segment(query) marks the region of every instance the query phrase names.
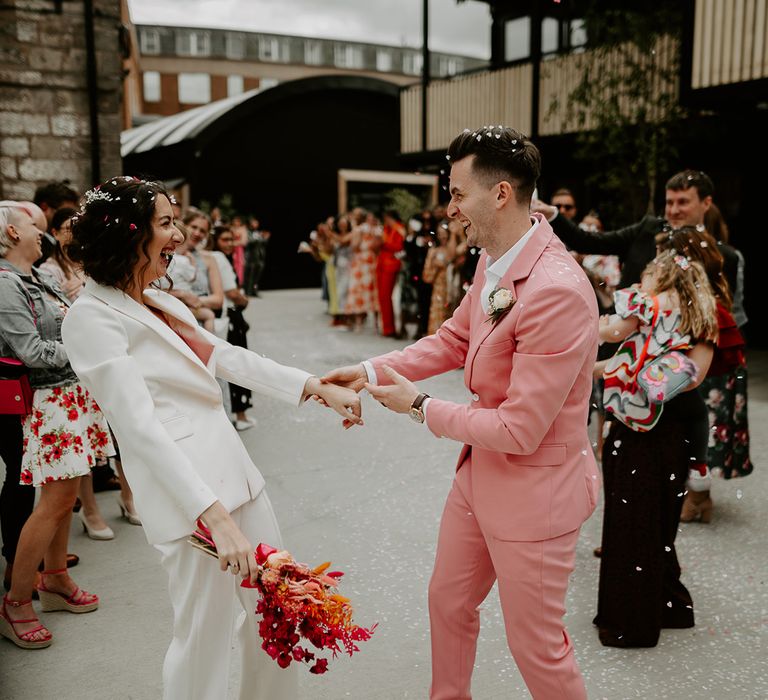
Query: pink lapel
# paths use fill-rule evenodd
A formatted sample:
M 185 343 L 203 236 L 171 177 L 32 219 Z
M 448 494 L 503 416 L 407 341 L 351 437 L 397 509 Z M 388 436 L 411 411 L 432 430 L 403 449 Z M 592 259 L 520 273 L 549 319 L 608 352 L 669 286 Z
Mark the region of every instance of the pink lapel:
M 499 282 L 497 288 L 508 288 L 512 293 L 514 298 L 518 300 L 519 296 L 515 283 L 519 283 L 527 278 L 554 234 L 550 225 L 541 214 L 531 214 L 540 221 L 538 227 L 513 262 L 509 269 Z M 481 294 L 478 293 L 473 314 L 473 321 L 471 328 L 470 346 L 467 356 L 465 366 L 470 382 L 474 360 L 479 347 L 494 330 L 507 327 L 512 317 L 520 313 L 520 309 L 517 305 L 517 301 L 510 312 L 496 324 L 492 323 L 481 305 Z M 478 272 L 483 273 L 480 280 L 476 274 L 473 284 L 482 286 L 485 282 L 485 274 L 487 255 L 484 251 L 478 263 Z

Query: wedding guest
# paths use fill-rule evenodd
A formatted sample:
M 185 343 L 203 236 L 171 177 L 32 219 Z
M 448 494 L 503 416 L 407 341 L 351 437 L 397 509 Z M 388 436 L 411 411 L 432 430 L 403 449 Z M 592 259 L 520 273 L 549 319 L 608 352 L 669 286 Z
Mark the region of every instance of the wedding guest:
M 226 340 L 233 345 L 247 349 L 247 333 L 250 327 L 242 315 L 250 300 L 238 285 L 231 258 L 234 248 L 234 236 L 227 226 L 216 226 L 211 236 L 211 249 L 213 257 L 219 267 L 225 297 L 223 311 L 224 316 L 227 320 Z M 254 427 L 255 421 L 247 416 L 246 411 L 252 407 L 252 393 L 250 389 L 229 382 L 231 409 L 235 417 L 235 427 L 239 432 Z
M 350 281 L 345 304 L 345 312 L 351 320 L 354 330 L 359 332 L 367 319 L 368 314 L 376 315 L 378 311 L 378 302 L 376 284 L 376 262 L 378 249 L 381 241 L 380 228 L 374 215 L 366 214 L 365 219 L 353 228 L 350 246 L 352 253 L 350 264 Z
M 662 232 L 656 239 L 660 250 L 673 250 L 703 265 L 717 300 L 718 337 L 709 371 L 699 388 L 709 411 L 709 439 L 705 462 L 690 466 L 687 485 L 688 489 L 681 514 L 681 522 L 699 521 L 705 523 L 711 520 L 713 505 L 710 493 L 712 473 L 727 478 L 743 477 L 752 472 L 747 404 L 747 366 L 744 352 L 745 343 L 732 313 L 731 293 L 724 275 L 722 249 L 708 232 L 695 227 L 683 227 Z
M 71 220 L 76 210 L 69 207 L 62 207 L 54 213 L 50 226 L 56 242 L 47 260 L 39 266 L 39 270 L 45 272 L 54 279 L 70 303 L 74 302 L 82 290 L 85 279 L 78 267 L 71 262 L 66 254 L 66 248 L 71 237 Z M 114 532 L 105 521 L 94 493 L 93 471 L 81 478 L 78 493 L 81 505 L 79 515 L 86 533 L 92 540 L 110 540 L 114 538 Z M 122 497 L 130 502 L 130 492 L 127 486 L 121 482 Z
M 203 305 L 196 292 L 208 289 L 210 275 L 206 268 L 205 279 L 198 281 L 198 275 L 203 275 L 203 271 L 198 269 L 198 257 L 194 256 L 189 247 L 189 232 L 185 225 L 180 223 L 174 218 L 175 224 L 185 238 L 177 248 L 169 272 L 169 277 L 173 280 L 172 293 L 182 300 L 192 299 L 192 305 L 188 304 L 190 310 L 197 321 L 209 332 L 215 332 L 214 321 L 216 317 L 213 310 Z M 185 293 L 182 297 L 180 293 Z
M 350 320 L 346 312 L 347 302 L 351 279 L 351 272 L 350 268 L 353 252 L 351 246 L 353 236 L 350 219 L 343 215 L 336 220 L 336 230 L 333 237 L 334 241 L 334 258 L 335 282 L 339 313 L 334 318 L 334 326 L 342 330 L 348 329 Z
M 437 330 L 452 314 L 449 300 L 447 271 L 455 256 L 456 250 L 455 227 L 461 228 L 457 221 L 452 221 L 453 229 L 448 225 L 438 227 L 435 241 L 428 251 L 424 265 L 423 274 L 424 281 L 432 286 L 432 292 L 427 333 L 434 334 Z
M 191 309 L 207 308 L 215 312 L 221 310 L 224 299 L 218 267 L 211 256 L 205 249 L 211 226 L 209 217 L 199 210 L 190 208 L 184 218 L 183 223 L 188 233 L 187 244 L 189 254 L 194 261 L 196 273 L 191 292 L 181 291 L 170 293 L 180 299 Z
M 227 681 L 236 604 L 243 606 L 238 628 L 242 657 L 240 699 L 295 698 L 298 694 L 296 674 L 279 668 L 261 649 L 255 610 L 258 593 L 240 586 L 235 576 L 255 578 L 257 571 L 254 548 L 258 541 L 281 547 L 281 538 L 260 472 L 250 459 L 224 409 L 216 376 L 243 384 L 260 393 L 296 405 L 316 394 L 350 423 L 360 423 L 360 402 L 352 391 L 328 385 L 298 369 L 287 367 L 231 344 L 201 329 L 183 302 L 152 286 L 164 275 L 182 236 L 174 225 L 171 206 L 161 184 L 120 177 L 103 183 L 74 225 L 69 253 L 90 279 L 65 320 L 62 331 L 73 366 L 103 406 L 121 446 L 123 462 L 149 542 L 156 546 L 168 578 L 173 614 L 172 640 L 163 667 L 164 697 L 168 700 L 209 700 L 228 697 Z M 186 542 L 199 518 L 209 527 L 219 555 L 219 566 Z
M 239 215 L 234 215 L 229 223 L 230 229 L 234 238 L 234 247 L 232 255 L 233 264 L 239 285 L 244 284 L 245 278 L 246 255 L 245 251 L 249 241 L 249 231 L 243 220 L 243 217 Z
M 49 646 L 54 636 L 40 622 L 32 607 L 32 592 L 36 589 L 44 611 L 64 610 L 75 613 L 90 612 L 98 608 L 99 598 L 79 588 L 68 574 L 66 564 L 71 515 L 81 477 L 87 475 L 96 459 L 107 457 L 113 452 L 107 426 L 98 407 L 71 368 L 60 335 L 61 323 L 68 310 L 68 299 L 32 265 L 40 257 L 42 233 L 26 210 L 16 207 L 2 207 L 0 211 L 0 356 L 17 358 L 29 369 L 29 383 L 35 389 L 31 414 L 25 417 L 23 425 L 24 448 L 19 479 L 28 487 L 40 487 L 40 501 L 21 530 L 14 558 L 10 590 L 3 599 L 0 615 L 0 634 L 21 648 L 31 649 Z M 37 567 L 42 560 L 45 568 L 36 584 Z
M 405 236 L 405 228 L 401 222 L 399 214 L 394 210 L 388 210 L 383 217 L 383 227 L 382 238 L 377 261 L 377 284 L 381 325 L 381 334 L 386 337 L 395 337 L 396 333 L 392 296 L 401 264 L 399 254 L 403 249 Z
M 648 264 L 640 286 L 616 291 L 617 316 L 600 320 L 600 337 L 603 342 L 624 341 L 605 369 L 604 407 L 615 416 L 603 448 L 604 507 L 597 615 L 595 619 L 602 645 L 621 647 L 655 647 L 662 628 L 686 628 L 694 626 L 693 601 L 682 582 L 675 544 L 689 466 L 706 459 L 706 408 L 696 387 L 702 381 L 710 365 L 717 328 L 715 298 L 701 265 L 667 251 Z M 651 359 L 672 349 L 685 352 L 695 364 L 698 372 L 688 389 L 662 405 L 650 403 L 634 379 L 646 356 Z
M 581 254 L 617 255 L 622 265 L 619 286 L 625 288 L 640 281 L 641 272 L 656 255 L 655 236 L 662 231 L 665 222 L 674 227 L 703 225 L 706 213 L 713 203 L 714 186 L 710 178 L 703 171 L 685 170 L 672 176 L 666 183 L 664 218 L 648 215 L 639 222 L 614 231 L 596 232 L 582 229 L 556 208 L 537 201 L 532 202 L 532 210 L 546 215 L 556 234 L 570 248 Z M 729 283 L 735 285 L 735 276 Z
M 558 188 L 553 194 L 551 198 L 551 204 L 558 209 L 560 215 L 572 222 L 576 219 L 578 212 L 574 195 L 568 188 Z
M 33 197 L 33 201 L 42 211 L 46 219 L 47 226 L 42 230 L 47 231 L 50 227 L 55 213 L 59 209 L 64 207 L 74 209 L 78 207 L 80 196 L 70 185 L 68 180 L 53 181 L 40 186 L 36 189 Z
M 243 282 L 243 288 L 246 294 L 258 297 L 260 280 L 266 265 L 267 248 L 271 235 L 270 231 L 262 230 L 259 219 L 253 216 L 249 218 L 248 229 L 248 243 L 246 247 L 246 257 L 245 278 Z
M 723 257 L 724 272 L 729 283 L 732 299 L 732 313 L 738 327 L 742 332 L 748 320 L 744 307 L 744 283 L 745 261 L 742 253 L 730 244 L 730 231 L 719 208 L 714 203 L 705 214 L 704 221 L 704 227 L 717 241 L 718 249 Z
M 427 334 L 429 319 L 429 310 L 431 303 L 432 286 L 424 280 L 423 275 L 424 264 L 434 235 L 423 221 L 430 222 L 431 218 L 422 215 L 422 219 L 411 219 L 408 223 L 403 248 L 401 298 L 401 316 L 404 327 L 406 323 L 416 323 L 416 330 L 412 339 L 419 339 Z
M 55 212 L 52 218 L 50 227 L 57 244 L 53 249 L 48 259 L 38 267 L 52 276 L 71 303 L 77 298 L 84 284 L 85 279 L 81 272 L 71 262 L 67 257 L 64 248 L 68 244 L 71 234 L 71 220 L 77 209 L 67 207 L 62 207 Z

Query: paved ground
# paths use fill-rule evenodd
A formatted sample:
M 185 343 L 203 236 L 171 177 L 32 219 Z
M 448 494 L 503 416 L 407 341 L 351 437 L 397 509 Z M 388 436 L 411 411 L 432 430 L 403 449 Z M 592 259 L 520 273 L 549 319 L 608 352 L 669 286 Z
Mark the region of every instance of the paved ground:
M 260 424 L 242 437 L 264 474 L 289 548 L 302 560 L 315 563 L 331 557 L 345 573 L 344 590 L 354 598 L 359 622 L 380 624 L 375 637 L 355 659 L 335 662 L 325 677 L 303 675 L 301 698 L 395 700 L 426 697 L 429 680 L 429 654 L 426 594 L 441 506 L 450 484 L 458 444 L 435 438 L 403 416 L 392 415 L 368 398 L 365 403 L 367 427 L 344 433 L 330 415 L 314 405 L 295 410 L 280 403 L 262 400 L 253 411 Z M 583 529 L 569 595 L 567 621 L 592 699 L 742 700 L 768 698 L 768 669 L 766 659 L 768 548 L 765 543 L 768 483 L 768 353 L 751 355 L 750 415 L 756 472 L 747 479 L 715 483 L 716 514 L 712 525 L 684 525 L 677 540 L 685 579 L 695 599 L 697 626 L 691 630 L 664 631 L 658 648 L 639 650 L 603 649 L 590 622 L 595 610 L 598 564 L 591 551 L 599 542 L 600 514 L 596 513 Z M 74 616 L 61 613 L 42 616 L 57 638 L 46 651 L 24 652 L 0 640 L 0 698 L 7 700 L 154 700 L 160 697 L 160 667 L 169 639 L 170 610 L 156 552 L 147 544 L 140 529 L 120 520 L 114 494 L 100 494 L 101 507 L 118 535 L 113 542 L 93 542 L 73 526 L 70 548 L 82 556 L 76 580 L 102 597 L 102 607 L 94 614 Z M 391 349 L 397 344 L 374 336 L 369 329 L 360 334 L 340 333 L 327 328 L 316 290 L 268 292 L 249 309 L 252 347 L 276 359 L 317 372 Z M 494 590 L 483 607 L 481 637 L 473 687 L 476 700 L 529 697 L 506 648 L 498 601 Z M 422 384 L 435 396 L 464 401 L 466 394 L 458 371 Z

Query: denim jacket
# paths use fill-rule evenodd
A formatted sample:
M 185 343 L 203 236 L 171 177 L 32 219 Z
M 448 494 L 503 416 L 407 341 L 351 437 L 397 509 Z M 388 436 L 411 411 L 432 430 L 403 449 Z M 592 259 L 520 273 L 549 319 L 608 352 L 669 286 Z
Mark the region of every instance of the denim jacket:
M 69 363 L 61 337 L 62 311 L 47 295 L 52 295 L 68 306 L 68 301 L 50 277 L 33 267 L 33 275 L 26 274 L 4 259 L 0 257 L 0 357 L 13 357 L 23 362 L 29 369 L 30 385 L 35 389 L 50 388 L 78 382 L 77 378 Z

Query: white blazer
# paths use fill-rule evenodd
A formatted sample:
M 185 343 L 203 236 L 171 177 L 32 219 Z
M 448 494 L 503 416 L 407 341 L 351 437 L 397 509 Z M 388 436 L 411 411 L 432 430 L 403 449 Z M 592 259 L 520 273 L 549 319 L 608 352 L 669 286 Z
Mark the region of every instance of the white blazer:
M 150 543 L 158 544 L 190 535 L 200 514 L 218 499 L 230 512 L 258 495 L 264 486 L 264 479 L 247 452 L 224 409 L 217 377 L 299 406 L 309 373 L 279 364 L 240 347 L 236 347 L 200 328 L 186 305 L 166 292 L 150 289 L 144 292 L 145 303 L 164 312 L 174 330 L 148 309 L 114 287 L 102 286 L 89 279 L 81 295 L 69 310 L 62 325 L 62 336 L 72 367 L 102 409 L 116 437 L 126 477 L 133 491 L 137 510 Z

